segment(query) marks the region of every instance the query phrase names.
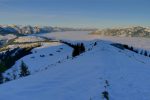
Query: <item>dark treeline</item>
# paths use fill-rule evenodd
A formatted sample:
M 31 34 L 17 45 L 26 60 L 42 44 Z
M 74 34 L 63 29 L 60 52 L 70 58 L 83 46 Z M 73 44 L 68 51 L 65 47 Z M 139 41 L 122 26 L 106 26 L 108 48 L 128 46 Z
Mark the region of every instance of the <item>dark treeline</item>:
M 124 44 L 123 46 L 124 48 L 134 52 L 137 53 L 138 53 L 138 50 L 133 48 L 134 47 L 130 46 Z
M 2 73 L 4 72 L 13 66 L 17 60 L 18 60 L 26 55 L 31 54 L 31 50 L 34 48 L 32 47 L 28 48 L 17 48 L 10 50 L 5 51 L 7 52 L 1 52 L 0 55 L 0 84 L 1 84 L 5 82 L 12 80 L 6 77 L 4 77 Z M 22 67 L 20 68 L 24 68 L 24 69 L 26 68 Z M 16 75 L 15 76 L 16 78 Z
M 26 55 L 31 54 L 31 52 L 30 51 L 34 48 L 14 48 L 16 49 L 6 51 L 6 52 L 0 54 L 0 73 L 2 73 L 14 65 L 16 61 L 20 59 L 21 58 Z
M 18 75 L 19 75 L 18 79 L 20 77 L 25 77 L 31 74 L 30 73 L 30 72 L 27 65 L 22 61 L 20 65 L 20 73 Z M 9 81 L 17 79 L 17 75 L 18 74 L 14 74 L 13 72 L 12 77 L 13 78 L 8 78 L 7 76 L 3 76 L 2 72 L 1 74 L 0 72 L 0 84 L 2 84 Z
M 73 48 L 72 57 L 78 56 L 79 55 L 84 52 L 85 52 L 85 47 L 83 43 L 72 44 L 68 42 L 60 40 L 60 42 L 65 44 Z
M 79 55 L 84 52 L 85 52 L 85 47 L 83 43 L 79 43 L 75 45 L 74 44 L 74 48 L 72 53 L 72 57 L 78 56 Z
M 147 53 L 149 52 L 145 50 L 141 50 L 141 51 L 137 49 L 133 48 L 135 47 L 129 46 L 125 44 L 113 43 L 115 44 L 110 44 L 118 48 L 123 50 L 126 49 L 131 51 L 145 56 L 150 57 L 150 54 Z
M 37 44 L 37 45 L 25 47 L 24 48 L 20 48 L 20 47 L 5 51 L 6 52 L 1 52 L 0 55 L 0 84 L 4 83 L 11 80 L 10 78 L 6 77 L 3 76 L 3 73 L 14 65 L 16 61 L 25 56 L 32 53 L 31 51 L 33 48 L 41 46 L 41 44 Z M 20 72 L 19 76 L 22 77 L 26 77 L 24 76 L 30 75 L 30 71 L 29 73 L 28 68 L 24 62 L 22 61 L 21 65 L 20 66 Z M 16 75 L 14 74 L 13 76 L 15 80 L 16 76 Z
M 0 55 L 0 73 L 2 73 L 6 71 L 6 70 L 10 68 L 14 65 L 16 61 L 25 56 L 32 53 L 31 50 L 36 47 L 39 47 L 40 45 L 41 44 L 29 47 L 19 48 L 20 47 L 16 48 L 12 49 L 13 50 L 8 50 L 4 52 L 1 52 Z

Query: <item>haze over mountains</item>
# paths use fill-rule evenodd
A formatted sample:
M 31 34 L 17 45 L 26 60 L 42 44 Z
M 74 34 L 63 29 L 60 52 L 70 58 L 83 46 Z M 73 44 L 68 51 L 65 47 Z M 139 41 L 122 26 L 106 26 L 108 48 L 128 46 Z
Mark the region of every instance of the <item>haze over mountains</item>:
M 82 29 L 78 28 L 68 28 L 62 27 L 64 28 L 58 27 L 44 26 L 34 26 L 26 25 L 28 26 L 18 25 L 0 25 L 0 34 L 3 35 L 11 33 L 16 34 L 27 34 L 42 33 L 46 33 L 55 32 L 70 31 L 84 31 L 82 30 L 87 31 L 93 31 L 97 29 L 86 29 L 80 28 Z
M 135 26 L 131 27 L 115 28 L 98 29 L 90 28 L 91 29 L 87 28 L 67 28 L 47 26 L 35 26 L 25 25 L 27 26 L 19 25 L 0 25 L 0 35 L 14 34 L 16 35 L 25 34 L 23 35 L 28 34 L 45 33 L 55 32 L 72 31 L 94 31 L 90 34 L 97 34 L 103 36 L 112 36 L 129 37 L 150 37 L 150 27 Z
M 91 33 L 92 34 L 97 34 L 103 36 L 114 36 L 129 37 L 150 37 L 150 28 L 148 27 L 134 26 L 133 27 L 121 28 L 115 28 L 105 29 L 97 30 Z

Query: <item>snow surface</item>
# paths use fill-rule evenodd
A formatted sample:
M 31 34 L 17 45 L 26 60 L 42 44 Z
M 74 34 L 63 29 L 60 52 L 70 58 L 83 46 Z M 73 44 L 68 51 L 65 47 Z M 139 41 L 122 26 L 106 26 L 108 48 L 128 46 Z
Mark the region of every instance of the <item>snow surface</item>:
M 42 71 L 48 67 L 54 66 L 55 65 L 60 61 L 67 59 L 67 56 L 69 56 L 70 58 L 71 54 L 72 48 L 69 47 L 65 45 L 63 45 L 57 42 L 53 42 L 51 43 L 44 43 L 42 47 L 39 47 L 32 50 L 32 54 L 26 56 L 17 61 L 15 65 L 10 69 L 5 72 L 5 76 L 10 77 L 8 78 L 13 78 L 13 74 L 17 75 L 15 76 L 20 76 L 18 75 L 20 72 L 20 66 L 22 61 L 24 61 L 27 66 L 28 66 L 31 73 L 32 74 L 36 73 L 40 71 Z
M 21 37 L 20 37 L 14 40 L 16 41 L 13 41 L 19 43 L 28 42 L 33 42 L 44 41 L 44 39 L 36 36 L 23 36 Z
M 5 72 L 4 76 L 12 77 L 12 72 L 17 75 L 19 72 L 19 67 L 22 60 L 26 63 L 32 75 L 5 83 L 0 85 L 0 100 L 105 100 L 102 94 L 106 90 L 109 94 L 109 100 L 150 100 L 150 74 L 150 58 L 127 50 L 122 50 L 114 47 L 109 44 L 113 43 L 111 41 L 138 46 L 143 43 L 145 45 L 138 48 L 144 48 L 148 46 L 149 40 L 145 41 L 144 37 L 139 39 L 143 39 L 138 41 L 134 38 L 128 39 L 121 39 L 118 37 L 101 37 L 94 35 L 88 35 L 87 32 L 72 32 L 70 33 L 75 35 L 67 35 L 71 32 L 64 32 L 65 33 L 56 33 L 56 35 L 52 34 L 47 34 L 41 35 L 51 38 L 62 39 L 74 43 L 80 42 L 84 42 L 86 48 L 86 52 L 74 58 L 71 57 L 72 49 L 66 45 L 62 44 L 56 42 L 51 44 L 44 43 L 42 47 L 39 47 L 32 50 L 33 54 L 28 55 L 17 61 L 15 65 L 9 70 Z M 94 42 L 98 42 L 96 46 L 94 46 Z M 59 34 L 63 34 L 60 37 Z
M 141 48 L 146 50 L 150 50 L 150 44 L 149 46 L 150 42 L 150 39 L 149 38 L 135 37 L 122 37 L 108 36 L 102 36 L 104 37 L 99 37 L 99 39 L 111 41 L 118 43 L 127 44 L 131 46 L 133 46 L 137 48 Z
M 93 46 L 95 41 L 86 42 L 85 40 L 86 47 L 92 49 L 84 53 L 77 57 L 72 59 L 70 58 L 65 60 L 59 64 L 48 68 L 47 70 L 41 71 L 39 73 L 23 78 L 0 85 L 0 100 L 71 100 L 106 100 L 102 96 L 102 92 L 108 91 L 110 100 L 149 100 L 150 96 L 149 94 L 150 92 L 150 80 L 149 82 L 150 77 L 149 72 L 150 74 L 150 58 L 148 57 L 142 56 L 133 52 L 126 50 L 121 50 L 112 46 L 111 46 L 109 42 L 102 41 L 98 41 L 97 46 Z M 25 62 L 30 63 L 31 66 L 37 62 L 37 65 L 43 62 L 44 63 L 42 59 L 48 60 L 45 65 L 50 64 L 52 59 L 45 58 L 41 58 L 41 60 L 35 59 L 35 61 L 30 61 L 28 57 L 28 61 Z M 44 51 L 51 53 L 51 49 L 47 50 L 49 48 L 44 48 L 36 52 L 41 52 L 42 55 Z M 57 46 L 55 47 L 49 47 L 55 50 L 59 50 Z M 59 45 L 61 46 L 65 48 L 64 45 Z M 59 57 L 62 55 L 58 55 L 58 59 Z M 37 56 L 39 55 L 34 55 Z

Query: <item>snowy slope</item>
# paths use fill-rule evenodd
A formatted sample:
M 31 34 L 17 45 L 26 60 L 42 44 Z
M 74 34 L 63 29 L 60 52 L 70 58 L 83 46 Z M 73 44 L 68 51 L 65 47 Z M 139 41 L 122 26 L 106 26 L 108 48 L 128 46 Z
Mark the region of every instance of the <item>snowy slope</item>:
M 27 66 L 28 66 L 31 73 L 32 74 L 33 74 L 48 68 L 49 67 L 56 65 L 59 62 L 57 61 L 62 61 L 66 59 L 67 59 L 67 55 L 69 58 L 71 55 L 72 48 L 69 47 L 65 45 L 63 45 L 57 42 L 54 42 L 50 43 L 44 43 L 42 47 L 39 47 L 32 50 L 32 54 L 26 56 L 17 61 L 15 65 L 10 69 L 5 72 L 5 76 L 7 76 L 7 77 L 12 79 L 13 78 L 13 74 L 17 75 L 15 76 L 20 76 L 18 75 L 20 72 L 20 66 L 22 61 L 24 61 Z
M 92 48 L 92 50 L 88 51 L 73 59 L 69 58 L 57 65 L 50 67 L 46 70 L 44 70 L 36 74 L 30 75 L 30 76 L 13 81 L 0 85 L 0 100 L 106 100 L 102 96 L 102 92 L 107 91 L 109 95 L 110 100 L 150 100 L 150 80 L 149 82 L 150 77 L 149 72 L 150 74 L 150 58 L 135 53 L 127 50 L 121 50 L 110 45 L 109 46 L 109 42 L 99 41 L 97 45 Z M 96 41 L 90 41 L 90 44 L 85 42 L 87 48 L 91 48 L 91 42 L 92 44 Z M 35 64 L 35 62 L 30 60 L 26 63 L 30 63 L 31 66 Z M 37 59 L 37 65 L 43 62 L 45 60 L 39 61 Z M 51 63 L 50 60 L 45 63 Z M 38 52 L 43 52 L 42 50 Z M 64 45 L 59 45 L 62 46 Z

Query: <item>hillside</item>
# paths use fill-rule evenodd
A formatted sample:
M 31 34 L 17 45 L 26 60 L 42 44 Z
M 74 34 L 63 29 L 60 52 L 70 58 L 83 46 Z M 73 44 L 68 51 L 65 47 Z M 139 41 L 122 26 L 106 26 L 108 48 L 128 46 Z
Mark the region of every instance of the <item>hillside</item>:
M 110 46 L 111 42 L 104 41 L 100 40 L 94 40 L 90 41 L 71 41 L 74 43 L 83 42 L 86 47 L 86 52 L 74 58 L 70 57 L 72 49 L 66 45 L 58 44 L 52 45 L 46 45 L 43 47 L 38 48 L 33 50 L 34 53 L 24 57 L 16 63 L 16 65 L 12 68 L 18 68 L 22 59 L 26 63 L 33 74 L 27 77 L 8 82 L 0 85 L 0 100 L 42 100 L 103 100 L 149 100 L 150 96 L 149 94 L 150 90 L 149 83 L 150 75 L 149 77 L 150 69 L 150 58 L 133 52 L 126 49 L 122 50 L 111 45 Z M 50 52 L 54 55 L 49 56 Z M 45 55 L 44 57 L 40 57 L 40 55 Z M 97 45 L 94 45 L 96 41 Z M 105 99 L 108 97 L 110 99 Z M 66 57 L 69 56 L 69 58 Z
M 136 26 L 135 27 L 121 28 L 117 28 L 107 29 L 103 29 L 92 32 L 91 34 L 97 34 L 103 36 L 112 36 L 127 37 L 145 37 L 149 38 L 150 36 L 150 28 L 149 27 L 145 28 L 147 27 Z

